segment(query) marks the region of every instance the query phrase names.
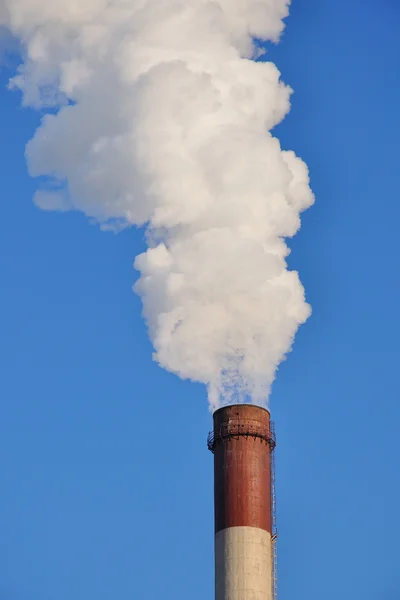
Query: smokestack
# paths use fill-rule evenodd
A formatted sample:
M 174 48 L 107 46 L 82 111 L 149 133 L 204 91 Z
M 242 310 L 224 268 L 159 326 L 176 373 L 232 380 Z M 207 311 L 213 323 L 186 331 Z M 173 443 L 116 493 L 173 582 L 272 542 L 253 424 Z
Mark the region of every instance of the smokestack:
M 215 600 L 274 600 L 276 596 L 275 512 L 273 452 L 275 445 L 275 437 L 269 411 L 254 405 L 241 404 L 222 407 L 214 413 L 214 428 L 208 438 L 208 447 L 214 455 L 215 551 Z

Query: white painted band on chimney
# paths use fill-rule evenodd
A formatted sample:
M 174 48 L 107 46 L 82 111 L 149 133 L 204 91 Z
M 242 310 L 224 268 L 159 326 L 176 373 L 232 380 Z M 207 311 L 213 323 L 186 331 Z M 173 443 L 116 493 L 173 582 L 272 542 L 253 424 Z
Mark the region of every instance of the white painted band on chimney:
M 272 558 L 271 535 L 265 530 L 253 527 L 240 526 L 224 529 L 218 532 L 215 537 L 215 600 L 272 600 Z

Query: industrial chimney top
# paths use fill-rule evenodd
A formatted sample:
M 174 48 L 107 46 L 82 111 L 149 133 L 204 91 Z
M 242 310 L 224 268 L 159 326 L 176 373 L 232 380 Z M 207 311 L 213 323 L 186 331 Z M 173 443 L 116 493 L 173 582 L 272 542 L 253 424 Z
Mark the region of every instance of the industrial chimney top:
M 213 453 L 218 444 L 226 441 L 240 437 L 248 437 L 257 438 L 261 441 L 269 445 L 271 450 L 275 449 L 276 442 L 274 428 L 273 424 L 270 419 L 270 412 L 265 408 L 249 404 L 236 404 L 223 407 L 215 411 L 213 417 L 214 423 L 214 427 L 213 431 L 209 433 L 207 441 L 208 449 Z

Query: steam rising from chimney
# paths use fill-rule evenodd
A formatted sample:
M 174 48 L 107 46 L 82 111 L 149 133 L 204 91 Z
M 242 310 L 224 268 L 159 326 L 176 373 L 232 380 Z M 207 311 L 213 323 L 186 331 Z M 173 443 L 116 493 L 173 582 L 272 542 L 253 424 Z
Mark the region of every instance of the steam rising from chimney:
M 287 269 L 285 237 L 292 237 L 300 227 L 299 214 L 313 203 L 306 165 L 290 151 L 282 151 L 279 142 L 269 131 L 288 113 L 291 90 L 282 83 L 275 64 L 251 60 L 260 54 L 258 40 L 278 41 L 288 9 L 288 0 L 0 0 L 0 19 L 24 45 L 24 62 L 10 84 L 22 91 L 24 105 L 51 108 L 26 150 L 30 174 L 48 182 L 35 193 L 35 204 L 46 210 L 80 210 L 106 228 L 117 229 L 134 225 L 147 227 L 148 250 L 136 258 L 135 265 L 141 274 L 135 289 L 141 296 L 157 363 L 180 376 L 207 384 L 211 406 L 243 401 L 265 404 L 279 363 L 290 349 L 296 330 L 311 314 L 297 273 Z

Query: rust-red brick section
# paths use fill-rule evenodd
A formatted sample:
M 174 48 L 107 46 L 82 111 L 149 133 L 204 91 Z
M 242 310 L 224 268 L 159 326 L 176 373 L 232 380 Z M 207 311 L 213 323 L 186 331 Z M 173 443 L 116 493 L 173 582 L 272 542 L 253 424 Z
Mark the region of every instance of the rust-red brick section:
M 263 434 L 270 431 L 270 414 L 266 409 L 252 405 L 243 405 L 226 406 L 214 412 L 214 434 L 216 441 L 214 451 L 214 491 L 215 513 L 215 529 L 216 533 L 226 528 L 238 526 L 256 527 L 271 532 L 272 521 L 271 508 L 271 453 L 269 443 L 261 437 L 254 435 L 231 435 L 227 433 L 237 431 Z M 222 433 L 222 439 L 217 439 Z

